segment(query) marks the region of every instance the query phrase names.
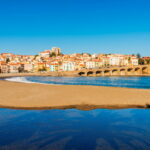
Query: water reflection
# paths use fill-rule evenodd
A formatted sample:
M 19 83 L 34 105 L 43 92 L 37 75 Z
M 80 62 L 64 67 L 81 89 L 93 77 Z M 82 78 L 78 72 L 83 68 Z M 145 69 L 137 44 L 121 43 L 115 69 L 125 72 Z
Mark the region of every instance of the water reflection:
M 150 114 L 150 110 L 138 109 L 110 110 L 104 109 L 100 109 L 88 111 L 84 111 L 72 109 L 64 110 L 44 110 L 34 111 L 20 110 L 0 109 L 0 149 L 3 150 L 27 150 L 29 149 L 36 150 L 38 149 L 43 150 L 100 150 L 102 149 L 107 150 L 111 149 L 112 150 L 120 149 L 123 150 L 134 150 L 150 150 L 150 120 L 149 118 Z

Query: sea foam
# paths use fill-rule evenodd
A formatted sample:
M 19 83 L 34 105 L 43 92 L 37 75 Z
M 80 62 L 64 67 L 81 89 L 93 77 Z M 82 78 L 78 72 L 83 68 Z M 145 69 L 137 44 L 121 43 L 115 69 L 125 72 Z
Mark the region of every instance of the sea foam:
M 6 78 L 5 80 L 13 82 L 17 82 L 30 83 L 35 83 L 33 82 L 28 80 L 24 77 L 13 77 L 9 78 Z

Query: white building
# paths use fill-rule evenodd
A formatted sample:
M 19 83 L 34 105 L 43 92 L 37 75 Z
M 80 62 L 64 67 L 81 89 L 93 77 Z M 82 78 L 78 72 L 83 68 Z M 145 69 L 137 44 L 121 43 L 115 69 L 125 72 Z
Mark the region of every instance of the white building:
M 50 56 L 51 50 L 45 50 L 44 52 L 40 52 L 39 55 L 41 57 L 47 57 L 48 58 Z
M 138 58 L 131 58 L 131 64 L 135 66 L 138 65 Z
M 109 55 L 109 65 L 114 66 L 121 66 L 128 65 L 129 64 L 128 59 L 126 56 L 127 55 L 115 54 L 113 55 Z
M 86 64 L 86 68 L 89 69 L 95 68 L 96 66 L 94 61 L 87 61 Z
M 74 71 L 76 69 L 76 65 L 75 62 L 71 61 L 66 61 L 68 62 L 63 62 L 62 66 L 62 70 L 65 71 Z
M 119 66 L 121 62 L 121 61 L 120 57 L 115 56 L 111 56 L 109 59 L 109 64 L 113 66 Z
M 93 54 L 91 55 L 92 59 L 96 59 L 94 58 L 98 57 L 98 54 Z
M 59 71 L 60 67 L 59 63 L 56 61 L 55 62 L 51 62 L 49 66 L 50 67 L 50 71 L 55 72 L 55 71 Z
M 29 64 L 27 63 L 25 64 L 24 65 L 24 70 L 29 72 L 33 71 L 33 64 Z

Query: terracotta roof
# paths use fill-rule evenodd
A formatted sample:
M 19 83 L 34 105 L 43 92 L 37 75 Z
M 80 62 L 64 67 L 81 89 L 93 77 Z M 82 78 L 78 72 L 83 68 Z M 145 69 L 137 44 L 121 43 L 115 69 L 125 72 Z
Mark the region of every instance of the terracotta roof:
M 150 59 L 150 57 L 141 57 L 144 59 Z

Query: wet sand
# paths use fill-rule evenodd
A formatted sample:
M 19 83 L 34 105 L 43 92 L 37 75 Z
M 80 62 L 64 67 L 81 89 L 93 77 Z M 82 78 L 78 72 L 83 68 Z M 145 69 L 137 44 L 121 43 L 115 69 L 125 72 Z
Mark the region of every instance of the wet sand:
M 92 86 L 70 85 L 49 85 L 45 84 L 27 83 L 23 83 L 4 81 L 0 81 L 0 107 L 3 108 L 27 109 L 56 109 L 75 108 L 85 110 L 93 109 L 98 108 L 138 108 L 136 107 L 143 108 L 148 108 L 150 103 L 150 90 L 144 89 L 134 89 L 124 88 L 112 87 Z

